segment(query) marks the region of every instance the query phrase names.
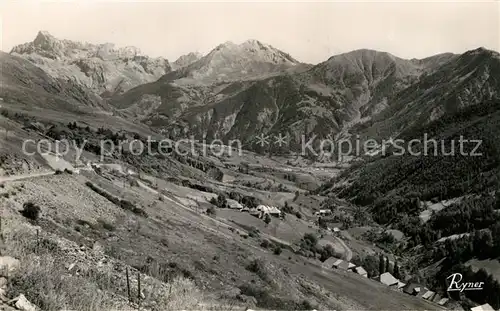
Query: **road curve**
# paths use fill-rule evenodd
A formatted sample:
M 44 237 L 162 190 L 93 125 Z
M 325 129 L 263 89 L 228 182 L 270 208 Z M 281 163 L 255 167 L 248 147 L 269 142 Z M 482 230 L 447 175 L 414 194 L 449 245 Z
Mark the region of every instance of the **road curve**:
M 344 259 L 349 262 L 352 260 L 353 254 L 352 250 L 349 248 L 343 240 L 337 237 L 334 238 L 341 244 L 345 251 L 345 257 Z

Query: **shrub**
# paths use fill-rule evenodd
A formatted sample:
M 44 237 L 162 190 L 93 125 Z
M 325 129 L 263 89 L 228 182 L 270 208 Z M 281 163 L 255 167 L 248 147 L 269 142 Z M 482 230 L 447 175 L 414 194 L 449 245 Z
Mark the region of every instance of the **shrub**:
M 293 207 L 292 207 L 287 203 L 289 202 L 285 202 L 284 206 L 282 210 L 285 213 L 292 213 L 294 212 Z
M 297 212 L 296 210 L 295 215 L 298 219 L 302 219 L 302 215 L 298 210 Z
M 168 283 L 168 288 L 164 289 L 164 294 L 158 304 L 158 310 L 170 311 L 179 310 L 194 310 L 200 307 L 199 306 L 205 299 L 204 295 L 196 285 L 194 281 L 188 278 L 177 276 Z
M 103 228 L 109 231 L 114 231 L 115 229 L 114 225 L 110 223 L 103 219 L 98 219 L 98 222 L 101 224 L 102 228 Z
M 251 238 L 256 238 L 260 236 L 260 232 L 257 228 L 252 226 L 249 231 L 248 236 L 253 237 Z
M 213 205 L 217 206 L 217 202 L 218 203 L 216 198 L 214 197 L 212 197 L 209 202 Z
M 57 169 L 54 174 L 55 175 L 60 175 L 64 172 L 62 171 L 58 169 Z
M 36 221 L 38 220 L 40 213 L 41 210 L 40 207 L 31 202 L 27 202 L 23 204 L 23 209 L 20 213 L 25 217 L 31 220 Z
M 329 244 L 328 244 L 322 248 L 320 255 L 320 261 L 324 261 L 331 257 L 336 255 L 334 248 Z
M 147 212 L 140 208 L 136 207 L 135 206 L 132 210 L 133 213 L 139 216 L 146 218 L 148 218 L 148 216 Z
M 66 168 L 65 170 L 64 168 L 64 172 L 68 174 L 73 174 L 73 171 Z
M 310 233 L 305 233 L 303 239 L 307 243 L 312 245 L 316 245 L 318 241 L 317 237 L 314 234 Z
M 261 242 L 260 246 L 266 249 L 270 247 L 272 244 L 268 241 L 270 240 L 265 239 Z
M 259 258 L 252 260 L 246 267 L 247 270 L 256 274 L 264 281 L 269 281 L 269 277 L 268 272 L 265 266 L 265 264 L 263 260 Z
M 211 206 L 207 209 L 206 213 L 211 216 L 215 216 L 216 215 L 216 211 L 214 207 L 215 206 Z
M 271 218 L 269 214 L 265 214 L 264 221 L 267 225 L 268 224 L 271 222 Z
M 282 253 L 282 249 L 281 246 L 277 245 L 274 249 L 273 253 L 276 255 L 280 255 Z
M 228 205 L 226 197 L 222 194 L 220 194 L 217 198 L 217 206 L 220 208 L 224 208 L 228 207 Z
M 127 210 L 132 211 L 134 210 L 135 206 L 132 202 L 125 200 L 120 200 L 120 205 L 123 209 Z

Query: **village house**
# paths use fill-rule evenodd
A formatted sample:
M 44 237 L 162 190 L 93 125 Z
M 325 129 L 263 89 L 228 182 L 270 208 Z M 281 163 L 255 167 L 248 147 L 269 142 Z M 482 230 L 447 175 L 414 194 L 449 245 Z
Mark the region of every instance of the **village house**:
M 281 217 L 281 212 L 277 207 L 271 206 L 262 205 L 258 205 L 256 209 L 257 211 L 261 212 L 261 217 L 262 217 L 267 214 L 268 214 L 271 216 L 277 217 Z
M 322 266 L 325 268 L 333 268 L 335 263 L 340 259 L 333 257 L 331 257 L 329 258 L 322 263 Z
M 416 283 L 409 283 L 403 288 L 403 292 L 407 293 L 407 294 L 416 296 L 417 295 L 420 293 L 422 287 L 420 284 Z
M 347 271 L 349 270 L 353 271 L 353 269 L 357 266 L 349 262 L 339 259 L 337 259 L 333 266 L 338 269 Z
M 432 302 L 437 303 L 442 299 L 441 294 L 440 296 L 437 292 L 431 300 Z
M 259 217 L 260 219 L 261 213 L 261 212 L 255 208 L 251 208 L 253 209 L 249 209 L 250 216 L 251 215 L 257 217 Z
M 313 214 L 316 216 L 324 216 L 331 215 L 331 210 L 327 209 L 320 209 L 319 213 L 318 211 Z
M 402 281 L 398 281 L 397 288 L 399 291 L 403 291 L 403 290 L 406 285 L 407 284 L 400 282 Z
M 492 306 L 487 303 L 485 304 L 471 308 L 471 311 L 495 311 Z
M 399 280 L 397 279 L 388 272 L 386 272 L 382 274 L 378 278 L 381 283 L 386 285 L 389 286 L 397 286 Z
M 238 201 L 230 199 L 227 199 L 227 202 L 230 209 L 237 209 L 241 210 L 243 208 L 243 204 L 242 206 Z
M 362 267 L 360 266 L 355 268 L 355 272 L 360 275 L 366 277 L 368 277 L 367 271 Z
M 434 297 L 435 294 L 436 293 L 430 290 L 429 290 L 421 296 L 423 297 L 421 298 L 428 300 L 432 300 L 433 296 Z

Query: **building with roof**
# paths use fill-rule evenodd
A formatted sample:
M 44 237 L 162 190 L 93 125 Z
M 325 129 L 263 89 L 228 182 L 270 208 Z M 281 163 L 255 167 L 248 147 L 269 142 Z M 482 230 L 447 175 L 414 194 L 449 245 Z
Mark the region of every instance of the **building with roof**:
M 333 265 L 335 268 L 343 270 L 350 270 L 354 271 L 354 268 L 357 266 L 349 262 L 345 261 L 341 259 L 337 259 Z
M 442 299 L 441 294 L 440 296 L 437 292 L 431 300 L 433 302 L 437 303 Z
M 425 287 L 421 287 L 418 289 L 420 289 L 417 295 L 415 295 L 419 298 L 422 298 L 423 300 L 424 295 L 426 295 L 429 291 L 429 289 Z
M 331 257 L 329 258 L 322 263 L 322 266 L 325 268 L 333 268 L 335 263 L 339 260 L 340 260 L 340 259 L 333 257 Z
M 339 265 L 344 261 L 340 259 L 337 259 L 334 263 L 334 265 L 333 263 L 334 268 L 339 268 Z
M 419 285 L 421 284 L 415 283 L 409 283 L 403 288 L 403 292 L 404 292 L 410 295 L 415 295 L 415 296 L 419 294 L 423 286 Z
M 262 213 L 255 208 L 252 208 L 247 211 L 251 214 L 250 215 L 257 217 L 259 217 L 260 219 L 261 214 Z
M 237 209 L 241 210 L 243 207 L 238 201 L 230 199 L 227 199 L 227 202 L 230 209 Z
M 437 301 L 438 305 L 444 306 L 449 300 L 449 298 L 444 298 L 440 299 L 438 302 Z
M 485 304 L 471 308 L 471 311 L 495 311 L 492 306 L 487 303 Z
M 342 260 L 338 265 L 337 268 L 343 270 L 347 270 L 345 271 L 349 270 L 349 262 L 345 261 Z
M 264 205 L 258 205 L 256 209 L 261 212 L 262 217 L 263 216 L 267 214 L 271 215 L 272 216 L 279 217 L 281 216 L 281 212 L 277 207 Z
M 360 266 L 355 268 L 355 272 L 360 275 L 366 277 L 368 277 L 367 271 L 362 267 Z
M 382 274 L 378 278 L 381 283 L 386 285 L 389 286 L 393 286 L 397 285 L 399 281 L 393 275 L 388 272 L 386 272 Z
M 400 281 L 398 281 L 397 288 L 398 290 L 402 291 L 406 285 L 406 284 Z
M 430 290 L 429 290 L 421 296 L 423 297 L 421 298 L 428 300 L 432 300 L 433 296 L 434 297 L 435 294 L 436 293 Z

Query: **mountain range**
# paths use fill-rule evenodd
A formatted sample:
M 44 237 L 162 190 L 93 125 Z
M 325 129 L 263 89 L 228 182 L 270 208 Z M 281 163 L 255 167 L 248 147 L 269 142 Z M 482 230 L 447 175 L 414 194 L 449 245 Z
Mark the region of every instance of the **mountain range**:
M 258 134 L 287 136 L 288 149 L 297 150 L 302 135 L 337 138 L 359 134 L 363 137 L 394 137 L 412 127 L 426 124 L 453 111 L 488 100 L 498 99 L 499 82 L 497 76 L 500 59 L 498 53 L 481 48 L 458 55 L 450 53 L 441 54 L 422 59 L 403 59 L 385 52 L 363 49 L 333 56 L 317 65 L 302 63 L 283 51 L 256 40 L 248 40 L 240 44 L 229 42 L 221 44 L 205 55 L 190 52 L 171 63 L 163 58 L 152 58 L 144 55 L 135 47 L 115 48 L 113 44 L 90 44 L 58 39 L 46 32 L 39 32 L 34 41 L 14 47 L 9 55 L 2 58 L 6 62 L 21 64 L 23 58 L 29 66 L 36 66 L 52 79 L 76 86 L 85 98 L 82 102 L 122 115 L 128 119 L 146 124 L 156 131 L 168 132 L 170 136 L 192 135 L 199 139 L 239 139 L 250 149 L 260 149 L 254 143 Z
M 500 53 L 479 47 L 461 54 L 445 53 L 421 59 L 404 59 L 386 52 L 362 49 L 335 55 L 317 64 L 304 63 L 270 45 L 252 39 L 239 44 L 225 41 L 205 55 L 193 51 L 173 61 L 143 55 L 138 48 L 60 40 L 46 32 L 39 32 L 33 41 L 14 47 L 10 53 L 0 52 L 0 120 L 5 130 L 0 158 L 4 172 L 24 180 L 29 172 L 37 181 L 10 190 L 0 195 L 13 214 L 19 214 L 21 202 L 16 195 L 26 190 L 34 201 L 45 203 L 41 225 L 80 240 L 86 234 L 96 240 L 100 224 L 90 226 L 82 217 L 94 220 L 115 209 L 125 213 L 108 225 L 99 241 L 111 246 L 115 257 L 149 274 L 183 268 L 175 262 L 186 264 L 193 270 L 178 270 L 188 278 L 194 270 L 208 288 L 226 298 L 226 288 L 238 289 L 233 298 L 248 302 L 244 296 L 255 297 L 254 305 L 268 309 L 318 309 L 307 303 L 284 304 L 285 296 L 314 298 L 328 309 L 407 308 L 429 310 L 434 306 L 423 299 L 400 293 L 356 274 L 336 271 L 327 262 L 341 257 L 365 268 L 370 278 L 391 271 L 400 280 L 460 301 L 465 298 L 447 293 L 446 277 L 461 270 L 468 279 L 485 283 L 484 293 L 463 293 L 467 301 L 500 307 L 500 277 L 495 267 L 500 256 L 500 143 Z M 145 141 L 144 137 L 240 140 L 246 150 L 240 155 L 158 154 L 140 152 L 138 157 L 131 146 L 103 154 L 102 142 Z M 299 154 L 305 140 L 315 137 L 333 139 L 402 139 L 416 151 L 437 152 L 436 156 L 374 152 L 357 155 L 341 163 L 335 154 Z M 55 165 L 45 181 L 36 170 L 54 164 L 51 157 L 28 157 L 18 148 L 28 140 L 47 139 L 83 142 L 84 162 L 91 164 L 77 173 Z M 261 220 L 229 207 L 232 202 L 246 207 L 279 206 L 287 217 Z M 268 276 L 263 262 L 246 260 L 257 251 L 265 256 L 272 240 L 276 245 L 265 261 L 273 263 Z M 481 143 L 466 146 L 459 154 L 445 154 L 462 138 Z M 420 140 L 425 136 L 437 142 L 429 147 Z M 275 137 L 284 137 L 283 147 L 273 143 Z M 377 146 L 394 152 L 394 144 Z M 471 261 L 483 269 L 472 272 Z M 461 152 L 479 152 L 481 156 L 470 156 Z M 205 144 L 181 147 L 203 149 Z M 156 276 L 170 282 L 170 274 Z M 322 209 L 332 212 L 317 218 Z M 284 246 L 288 258 L 279 256 Z M 322 266 L 310 265 L 319 258 Z M 317 139 L 312 146 L 323 148 Z

